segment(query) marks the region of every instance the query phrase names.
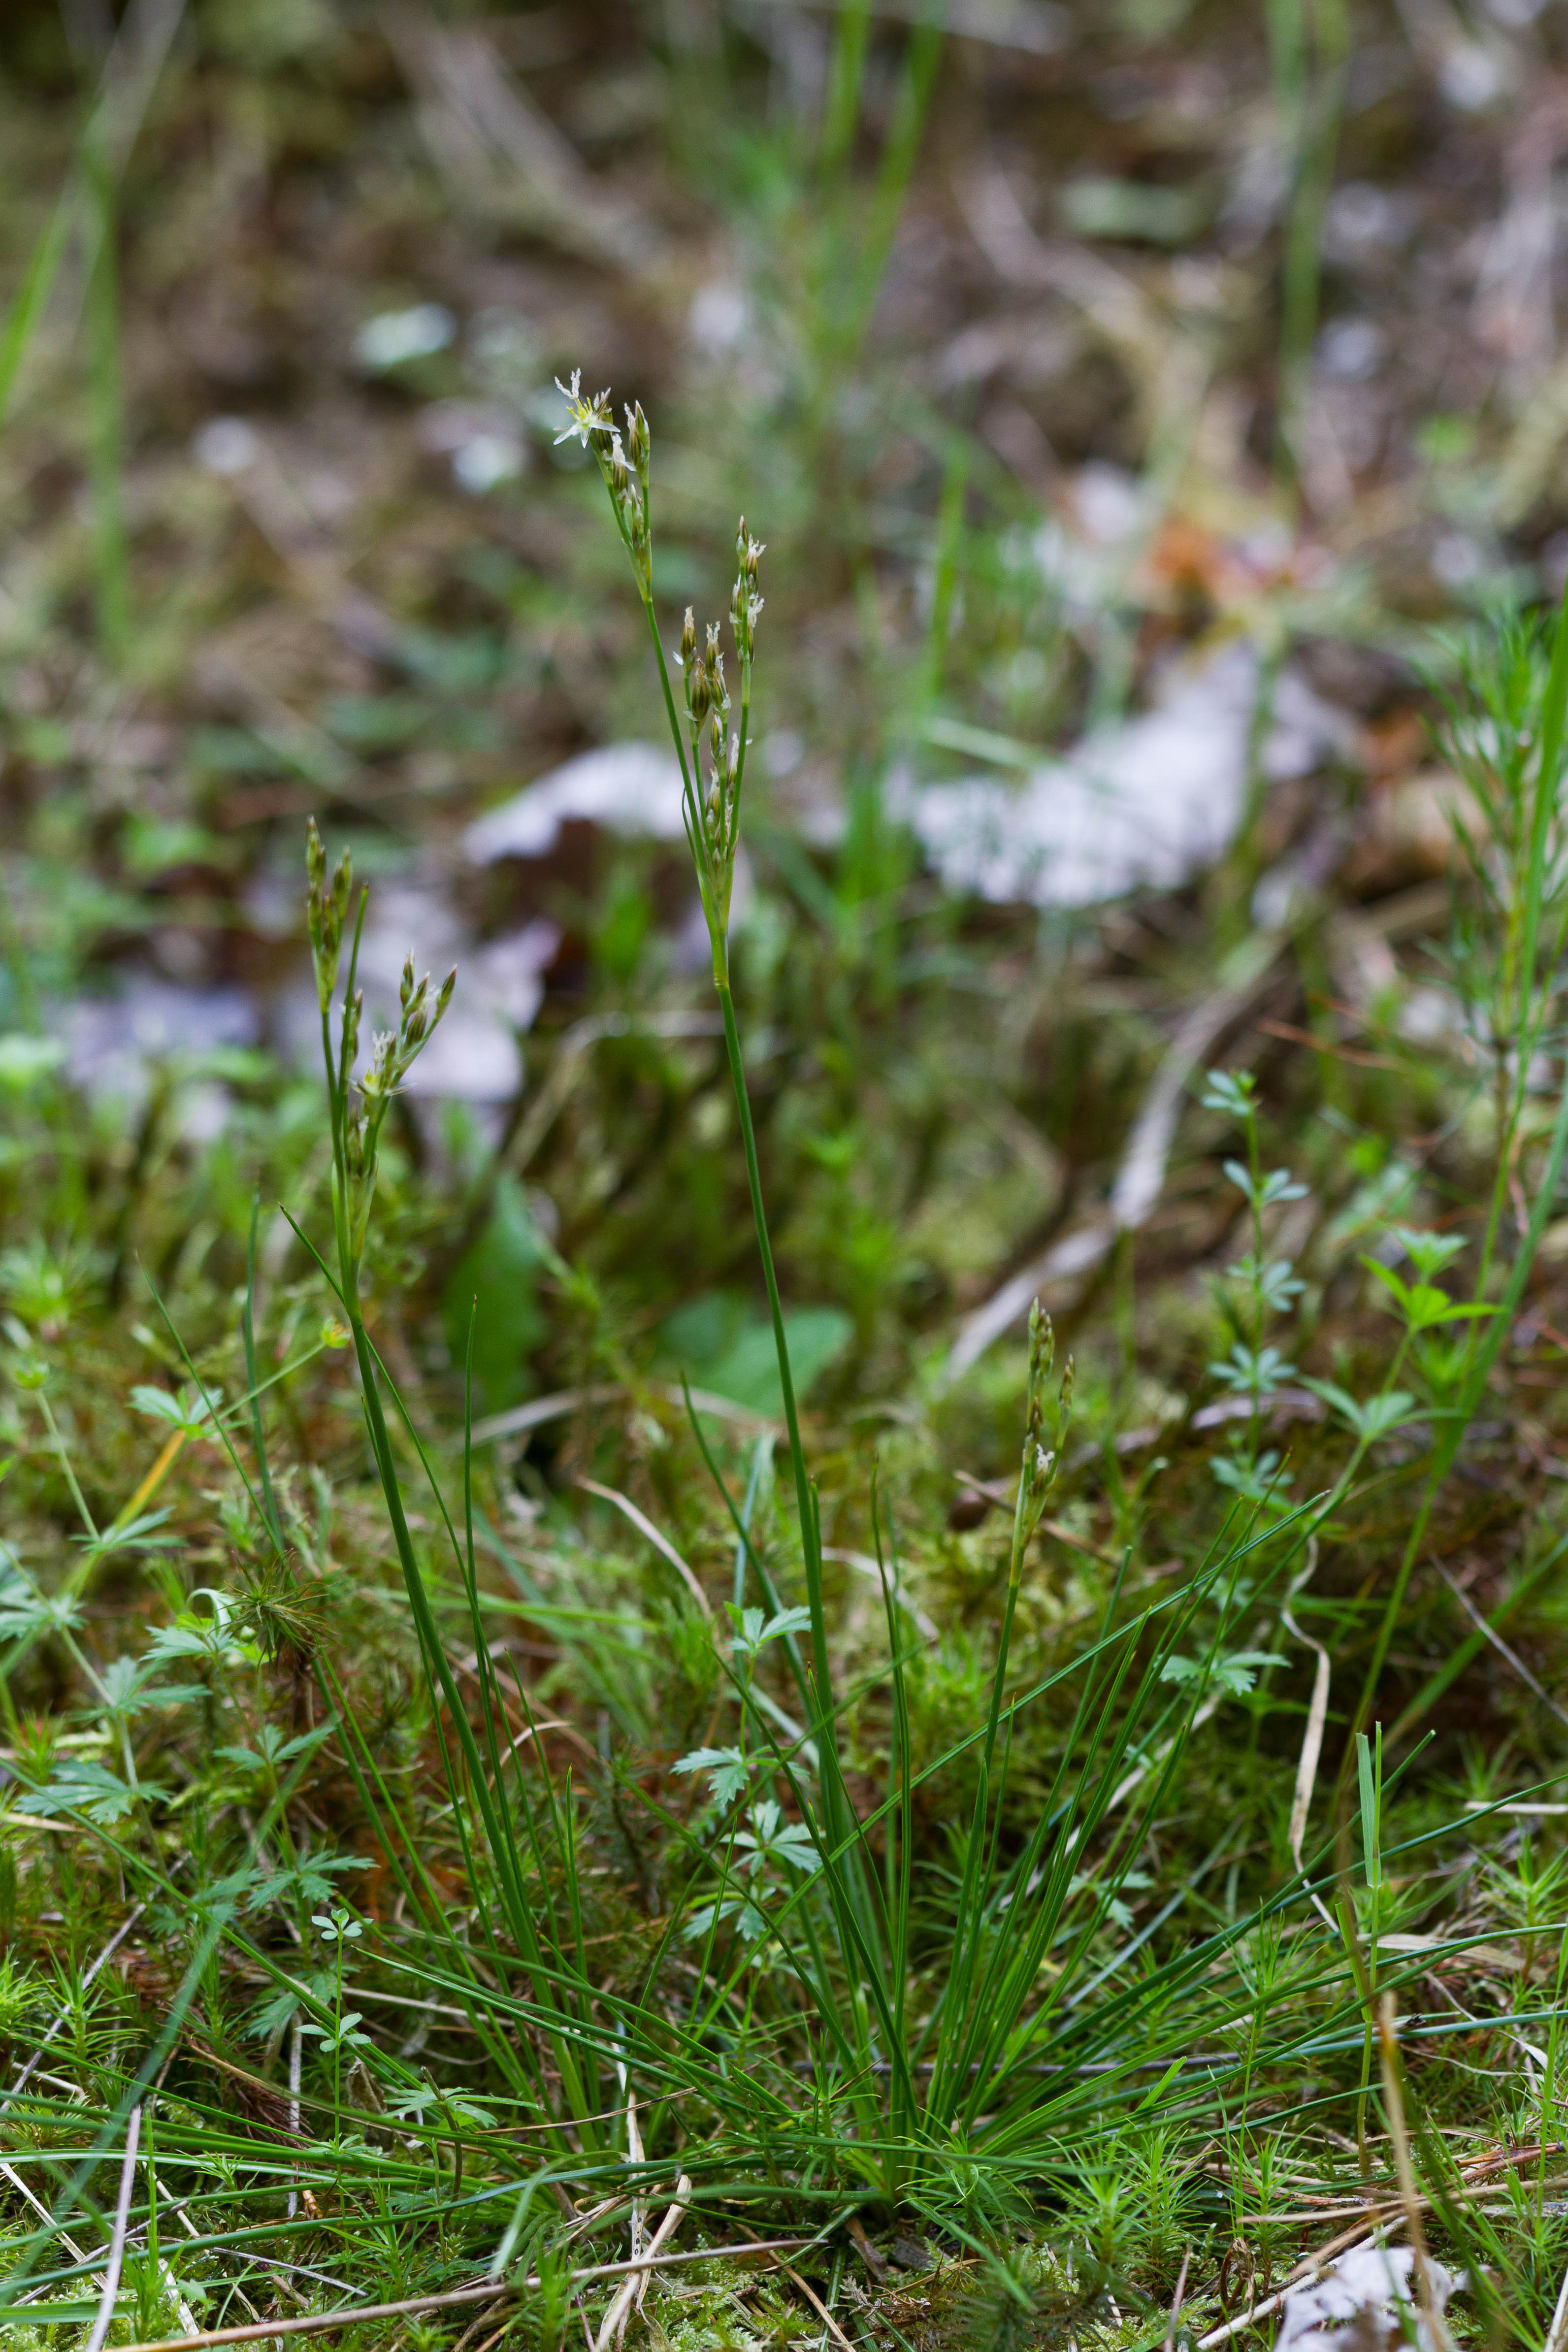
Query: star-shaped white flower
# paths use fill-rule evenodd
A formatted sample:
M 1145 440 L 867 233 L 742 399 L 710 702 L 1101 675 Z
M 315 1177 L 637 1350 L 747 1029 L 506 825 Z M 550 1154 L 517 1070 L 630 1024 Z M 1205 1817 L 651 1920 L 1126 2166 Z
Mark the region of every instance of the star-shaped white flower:
M 570 423 L 555 437 L 556 446 L 574 436 L 585 449 L 595 434 L 614 430 L 608 412 L 609 388 L 590 398 L 581 394 L 581 369 L 575 369 L 569 387 L 555 378 L 556 387 L 567 401 L 572 411 Z

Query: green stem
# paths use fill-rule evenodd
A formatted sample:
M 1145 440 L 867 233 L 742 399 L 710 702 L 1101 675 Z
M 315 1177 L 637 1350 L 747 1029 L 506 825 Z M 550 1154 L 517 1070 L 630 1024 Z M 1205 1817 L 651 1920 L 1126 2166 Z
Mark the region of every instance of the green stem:
M 662 689 L 671 735 L 682 772 L 683 784 L 689 795 L 694 791 L 691 772 L 689 769 L 664 649 L 658 632 L 651 592 L 642 597 L 643 607 L 655 650 L 658 675 Z
M 801 1435 L 781 1300 L 763 1195 L 752 1114 L 728 970 L 727 946 L 716 933 L 713 940 L 716 977 L 733 1092 L 740 1122 L 754 1225 L 772 1318 L 802 1542 L 810 1619 L 814 1717 L 813 1731 L 817 1748 L 826 1831 L 835 1846 L 847 1828 L 841 1799 L 823 1593 L 822 1566 L 815 1506 Z
M 1568 1150 L 1568 1082 L 1565 1078 L 1547 1157 L 1529 1223 L 1514 1259 L 1501 1300 L 1481 1339 L 1459 1402 L 1436 1441 L 1434 1465 L 1384 1612 L 1373 1656 L 1346 1743 L 1341 1774 L 1342 1785 L 1353 1752 L 1353 1733 L 1364 1730 L 1414 1567 L 1422 1549 L 1436 1496 L 1479 1403 L 1488 1377 L 1513 1322 L 1531 1271 L 1542 1234 L 1552 1210 Z M 1559 643 L 1568 639 L 1568 633 L 1560 623 Z
M 1533 994 L 1545 898 L 1551 827 L 1557 810 L 1565 725 L 1568 720 L 1568 588 L 1566 584 L 1553 635 L 1552 657 L 1542 708 L 1531 829 L 1514 982 L 1518 992 L 1517 1061 L 1511 1101 L 1498 1135 L 1498 1166 L 1493 1184 L 1475 1296 L 1483 1299 L 1507 1197 L 1513 1139 L 1522 1111 L 1530 1069 L 1552 993 L 1551 987 L 1535 997 L 1532 1015 L 1528 1010 Z M 1510 908 L 1510 931 L 1515 918 Z

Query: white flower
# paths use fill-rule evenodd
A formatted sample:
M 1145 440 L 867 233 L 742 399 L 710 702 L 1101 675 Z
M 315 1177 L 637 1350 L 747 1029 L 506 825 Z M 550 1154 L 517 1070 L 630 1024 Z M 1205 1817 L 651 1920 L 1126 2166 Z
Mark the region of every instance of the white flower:
M 569 387 L 555 378 L 556 387 L 567 401 L 572 412 L 571 420 L 563 430 L 555 436 L 555 445 L 559 446 L 569 438 L 577 437 L 585 449 L 595 434 L 613 430 L 607 406 L 609 396 L 608 388 L 590 399 L 581 394 L 581 369 L 575 369 Z

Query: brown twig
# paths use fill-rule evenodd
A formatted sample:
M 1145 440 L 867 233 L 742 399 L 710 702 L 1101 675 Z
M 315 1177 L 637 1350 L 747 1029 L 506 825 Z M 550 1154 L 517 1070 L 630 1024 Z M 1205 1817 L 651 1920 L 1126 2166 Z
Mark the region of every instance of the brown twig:
M 532 2275 L 509 2284 L 489 2279 L 463 2288 L 384 2305 L 347 2306 L 327 2314 L 310 2314 L 171 2338 L 152 2339 L 125 2347 L 125 2352 L 204 2352 L 212 2347 L 294 2335 L 312 2334 L 468 2305 L 537 2289 L 541 2280 Z M 666 2268 L 697 2262 L 773 2254 L 816 2242 L 811 2239 L 794 2238 L 755 2242 L 656 2256 L 645 2255 L 636 2263 L 621 2262 L 592 2266 L 571 2273 L 567 2283 L 574 2287 L 610 2278 L 624 2278 L 629 2272 Z

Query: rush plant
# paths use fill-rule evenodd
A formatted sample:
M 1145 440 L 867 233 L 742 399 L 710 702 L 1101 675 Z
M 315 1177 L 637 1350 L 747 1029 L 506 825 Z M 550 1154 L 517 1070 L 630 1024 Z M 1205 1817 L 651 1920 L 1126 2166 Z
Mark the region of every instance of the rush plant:
M 804 1444 L 731 982 L 729 922 L 745 780 L 763 548 L 741 520 L 726 645 L 687 608 L 675 651 L 667 653 L 656 607 L 648 425 L 639 404 L 615 423 L 607 394 L 584 394 L 579 373 L 563 389 L 572 436 L 595 456 L 643 609 L 683 791 L 683 814 L 710 951 L 782 1391 L 805 1598 L 805 1656 L 789 1644 L 807 1731 L 789 1750 L 770 1749 L 778 1784 L 802 1819 L 817 1866 L 796 1871 L 765 1925 L 805 1998 L 798 2016 L 830 2096 L 838 2168 L 883 2198 L 973 2221 L 1004 2209 L 1012 2181 L 1041 2168 L 1068 2116 L 1100 2103 L 1104 2086 L 1084 2098 L 1089 2050 L 1147 2059 L 1169 2024 L 1210 1996 L 1184 1959 L 1137 1988 L 1092 2000 L 1117 1969 L 1102 1949 L 1154 1808 L 1168 1790 L 1234 1609 L 1242 1560 L 1267 1551 L 1275 1530 L 1232 1527 L 1188 1585 L 1124 1610 L 1119 1582 L 1095 1643 L 1047 1684 L 1020 1694 L 1008 1688 L 1013 1630 L 1028 1555 L 1058 1475 L 1070 1414 L 1073 1370 L 1054 1380 L 1051 1328 L 1037 1306 L 1031 1318 L 1025 1432 L 1009 1555 L 984 1721 L 960 1747 L 975 1776 L 955 1874 L 935 1913 L 910 1852 L 916 1770 L 910 1748 L 906 1649 L 899 1623 L 896 1558 L 881 1561 L 888 1626 L 892 1769 L 887 1797 L 868 1813 L 850 1803 L 846 1768 L 847 1696 L 836 1691 L 817 1498 Z M 1058 1705 L 1077 1684 L 1056 1782 L 1023 1838 L 1006 1836 L 1008 1759 L 1022 1710 L 1054 1689 Z M 737 1749 L 688 1761 L 715 1760 L 715 1795 L 734 1796 L 742 1781 Z M 741 1512 L 729 1503 L 742 1549 L 772 1604 L 776 1598 Z M 1253 1604 L 1275 1571 L 1257 1558 L 1245 1590 Z M 1198 1662 L 1182 1656 L 1202 1617 Z M 731 1832 L 720 1876 L 735 1868 Z M 777 1738 L 758 1714 L 758 1736 Z

